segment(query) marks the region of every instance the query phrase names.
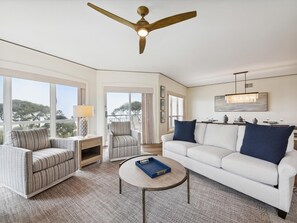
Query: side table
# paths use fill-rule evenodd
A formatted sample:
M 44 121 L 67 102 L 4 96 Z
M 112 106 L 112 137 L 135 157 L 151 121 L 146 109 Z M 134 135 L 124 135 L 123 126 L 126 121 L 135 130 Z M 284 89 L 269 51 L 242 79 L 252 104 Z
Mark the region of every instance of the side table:
M 79 169 L 80 169 L 85 166 L 98 161 L 102 162 L 103 154 L 102 141 L 102 137 L 100 136 L 88 136 L 83 138 L 81 137 L 71 137 L 72 139 L 76 139 L 78 144 L 78 163 Z

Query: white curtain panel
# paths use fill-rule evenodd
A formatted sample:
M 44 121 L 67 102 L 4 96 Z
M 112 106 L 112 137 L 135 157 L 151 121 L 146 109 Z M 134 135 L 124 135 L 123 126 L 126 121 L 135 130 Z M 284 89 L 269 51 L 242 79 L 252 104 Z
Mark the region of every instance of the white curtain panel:
M 142 143 L 145 144 L 150 144 L 154 143 L 154 124 L 153 105 L 153 94 L 151 93 L 143 93 L 142 96 Z

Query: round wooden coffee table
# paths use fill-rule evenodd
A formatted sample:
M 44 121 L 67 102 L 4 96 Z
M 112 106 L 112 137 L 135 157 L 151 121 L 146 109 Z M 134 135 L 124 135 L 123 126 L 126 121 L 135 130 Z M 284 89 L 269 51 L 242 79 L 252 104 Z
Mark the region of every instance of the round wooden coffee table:
M 157 191 L 170 189 L 178 186 L 187 181 L 187 199 L 190 204 L 190 192 L 189 175 L 189 171 L 182 166 L 181 164 L 174 160 L 169 158 L 148 154 L 146 155 L 142 155 L 138 156 L 125 160 L 120 164 L 119 173 L 119 193 L 122 194 L 122 180 L 129 184 L 137 187 L 142 188 L 142 202 L 143 218 L 143 222 L 146 222 L 145 211 L 145 191 Z M 165 174 L 161 176 L 155 178 L 151 178 L 138 167 L 136 166 L 135 161 L 140 160 L 151 157 L 153 156 L 156 159 L 160 161 L 165 164 L 171 168 L 171 172 Z

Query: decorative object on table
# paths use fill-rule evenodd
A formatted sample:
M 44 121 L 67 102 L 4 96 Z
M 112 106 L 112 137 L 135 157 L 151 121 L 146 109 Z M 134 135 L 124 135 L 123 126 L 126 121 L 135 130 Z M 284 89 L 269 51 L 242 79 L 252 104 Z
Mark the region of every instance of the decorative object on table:
M 243 119 L 240 115 L 237 120 L 239 122 L 243 122 Z
M 228 122 L 228 117 L 225 113 L 223 120 L 224 124 L 227 124 Z
M 160 109 L 161 111 L 165 111 L 165 99 L 160 99 Z
M 257 124 L 258 122 L 257 118 L 254 118 L 252 122 L 254 123 L 252 124 Z
M 246 90 L 247 86 L 246 79 L 246 73 L 247 75 L 248 71 L 242 71 L 244 72 L 240 72 L 234 73 L 235 81 L 235 93 L 233 94 L 227 94 L 225 95 L 225 99 L 227 103 L 253 103 L 257 102 L 259 95 L 259 93 L 257 92 L 253 92 L 247 93 Z M 244 93 L 237 93 L 237 75 L 239 75 L 240 74 L 244 74 Z
M 278 123 L 277 121 L 273 121 L 265 120 L 267 121 L 263 121 L 263 123 L 266 123 L 271 125 L 275 124 L 279 124 Z
M 161 98 L 165 98 L 165 86 L 161 85 L 160 88 L 160 96 Z
M 149 176 L 152 178 L 154 178 L 170 172 L 171 172 L 171 168 L 166 165 L 158 160 L 152 157 L 148 158 L 143 160 L 135 161 L 135 164 L 143 171 Z
M 73 106 L 73 116 L 79 118 L 79 135 L 83 137 L 85 137 L 88 133 L 88 122 L 87 118 L 90 117 L 92 117 L 94 114 L 94 108 L 93 106 L 81 105 L 75 105 L 77 106 Z
M 259 97 L 256 103 L 227 103 L 224 95 L 215 96 L 214 99 L 215 112 L 257 112 L 268 111 L 268 93 L 266 92 L 261 92 L 260 94 L 259 92 Z
M 167 17 L 150 24 L 148 21 L 146 21 L 144 17 L 149 14 L 149 10 L 146 6 L 142 6 L 138 7 L 137 12 L 142 18 L 137 22 L 133 23 L 116 15 L 109 12 L 89 2 L 88 1 L 87 5 L 97 11 L 108 17 L 129 27 L 136 31 L 139 37 L 140 37 L 139 44 L 139 54 L 142 54 L 144 51 L 146 43 L 146 37 L 151 31 L 166 27 L 195 17 L 197 16 L 197 12 L 196 11 L 192 11 L 179 14 Z

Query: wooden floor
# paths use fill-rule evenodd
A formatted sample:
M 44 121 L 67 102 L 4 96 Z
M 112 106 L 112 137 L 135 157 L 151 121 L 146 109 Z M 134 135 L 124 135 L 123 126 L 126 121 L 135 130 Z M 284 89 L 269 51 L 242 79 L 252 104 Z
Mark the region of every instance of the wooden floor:
M 162 145 L 161 143 L 159 144 L 150 144 L 142 145 L 141 148 L 143 152 L 155 154 L 160 155 L 162 155 Z

